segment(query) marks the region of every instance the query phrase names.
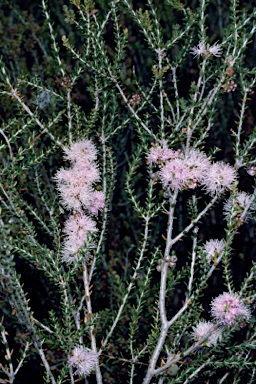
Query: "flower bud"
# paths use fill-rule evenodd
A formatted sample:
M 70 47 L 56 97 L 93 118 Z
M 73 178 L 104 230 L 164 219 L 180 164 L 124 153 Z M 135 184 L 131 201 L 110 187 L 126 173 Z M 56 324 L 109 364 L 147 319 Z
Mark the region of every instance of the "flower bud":
M 170 257 L 170 261 L 173 263 L 176 263 L 178 259 L 177 256 L 174 255 Z
M 170 262 L 168 263 L 169 267 L 174 268 L 176 265 L 176 263 Z

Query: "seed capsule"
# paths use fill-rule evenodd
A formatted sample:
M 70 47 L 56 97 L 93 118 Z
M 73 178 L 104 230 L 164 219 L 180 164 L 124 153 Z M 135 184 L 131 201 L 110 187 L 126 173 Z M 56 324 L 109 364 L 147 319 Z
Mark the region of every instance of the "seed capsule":
M 234 68 L 231 66 L 229 66 L 226 71 L 226 74 L 229 76 L 233 76 L 235 73 Z

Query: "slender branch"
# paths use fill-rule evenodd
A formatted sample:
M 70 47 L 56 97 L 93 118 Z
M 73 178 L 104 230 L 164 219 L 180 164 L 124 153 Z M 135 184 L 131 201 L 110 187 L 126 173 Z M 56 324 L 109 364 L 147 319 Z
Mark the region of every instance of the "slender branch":
M 89 279 L 87 267 L 86 263 L 83 263 L 83 280 L 85 293 L 87 310 L 87 314 L 89 318 L 89 319 L 93 319 L 93 313 L 92 309 L 91 298 L 90 297 L 91 293 L 89 289 Z M 90 334 L 92 349 L 99 356 L 100 356 L 100 352 L 98 353 L 97 349 L 95 333 L 96 331 L 95 327 L 92 323 L 90 326 Z M 102 377 L 99 362 L 99 360 L 97 360 L 96 367 L 96 372 L 97 384 L 102 384 Z

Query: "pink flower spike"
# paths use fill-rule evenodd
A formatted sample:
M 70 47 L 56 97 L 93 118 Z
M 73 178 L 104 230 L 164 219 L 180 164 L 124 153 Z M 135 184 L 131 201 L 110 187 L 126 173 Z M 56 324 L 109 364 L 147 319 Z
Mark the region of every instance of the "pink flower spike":
M 209 168 L 211 165 L 210 161 L 207 157 L 206 154 L 198 150 L 196 150 L 190 149 L 185 159 L 185 163 L 189 168 L 192 176 L 191 177 L 192 180 L 202 181 Z
M 98 359 L 97 354 L 91 350 L 82 346 L 77 346 L 68 357 L 69 366 L 77 370 L 73 373 L 80 376 L 88 376 L 95 369 Z
M 211 306 L 211 314 L 219 324 L 222 324 L 229 327 L 235 324 L 242 326 L 250 319 L 251 315 L 250 311 L 242 302 L 237 295 L 230 293 L 223 293 L 212 301 Z
M 99 171 L 95 164 L 86 163 L 77 163 L 71 168 L 67 170 L 61 168 L 56 174 L 55 178 L 57 182 L 57 187 L 59 191 L 61 198 L 63 206 L 69 209 L 80 209 L 82 204 L 82 200 L 87 195 L 91 189 L 91 185 L 100 180 L 100 176 Z

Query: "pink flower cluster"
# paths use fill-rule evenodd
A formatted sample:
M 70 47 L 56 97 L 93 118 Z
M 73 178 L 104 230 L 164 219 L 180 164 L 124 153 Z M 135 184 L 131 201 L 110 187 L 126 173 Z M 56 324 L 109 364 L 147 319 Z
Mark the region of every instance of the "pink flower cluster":
M 237 84 L 233 81 L 235 80 L 230 80 L 228 81 L 222 86 L 225 92 L 230 93 L 230 92 L 234 92 L 236 90 L 237 86 Z
M 251 315 L 250 311 L 240 299 L 236 294 L 230 293 L 223 293 L 214 299 L 211 304 L 211 313 L 217 323 L 224 325 L 229 327 L 235 324 L 242 326 L 244 326 L 246 322 L 250 319 Z
M 97 354 L 91 350 L 82 346 L 77 346 L 72 352 L 68 358 L 69 366 L 76 369 L 74 373 L 75 374 L 81 376 L 88 376 L 95 369 L 97 362 L 97 358 L 98 360 Z
M 244 327 L 251 317 L 251 313 L 249 309 L 236 294 L 230 293 L 223 293 L 214 299 L 211 304 L 211 315 L 214 317 L 215 323 L 212 322 L 200 321 L 196 326 L 192 327 L 191 338 L 196 342 L 206 337 L 206 339 L 202 342 L 201 346 L 205 346 L 209 347 L 214 346 L 222 339 L 222 332 L 225 327 L 230 327 L 234 325 L 239 325 L 241 328 Z
M 132 107 L 133 108 L 134 108 L 140 104 L 141 100 L 141 96 L 138 94 L 134 94 L 129 101 Z
M 69 218 L 65 223 L 64 232 L 66 236 L 62 252 L 63 256 L 63 260 L 69 264 L 74 260 L 88 238 L 89 233 L 97 232 L 95 223 L 90 216 L 96 216 L 104 207 L 105 196 L 103 192 L 95 190 L 94 184 L 100 180 L 100 175 L 96 161 L 97 155 L 97 150 L 93 143 L 89 140 L 85 139 L 72 144 L 69 148 L 65 148 L 65 158 L 71 162 L 71 166 L 68 170 L 63 168 L 58 171 L 55 177 L 63 206 L 73 211 Z M 83 208 L 88 213 L 84 214 Z
M 236 179 L 237 175 L 236 170 L 231 166 L 220 161 L 212 164 L 206 155 L 206 154 L 198 150 L 189 150 L 186 156 L 181 150 L 174 151 L 168 148 L 165 143 L 162 147 L 158 144 L 152 146 L 147 157 L 149 163 L 158 165 L 160 169 L 158 175 L 165 189 L 169 188 L 174 190 L 193 189 L 200 185 L 204 187 L 209 194 L 213 195 L 222 193 L 226 189 L 231 189 Z

